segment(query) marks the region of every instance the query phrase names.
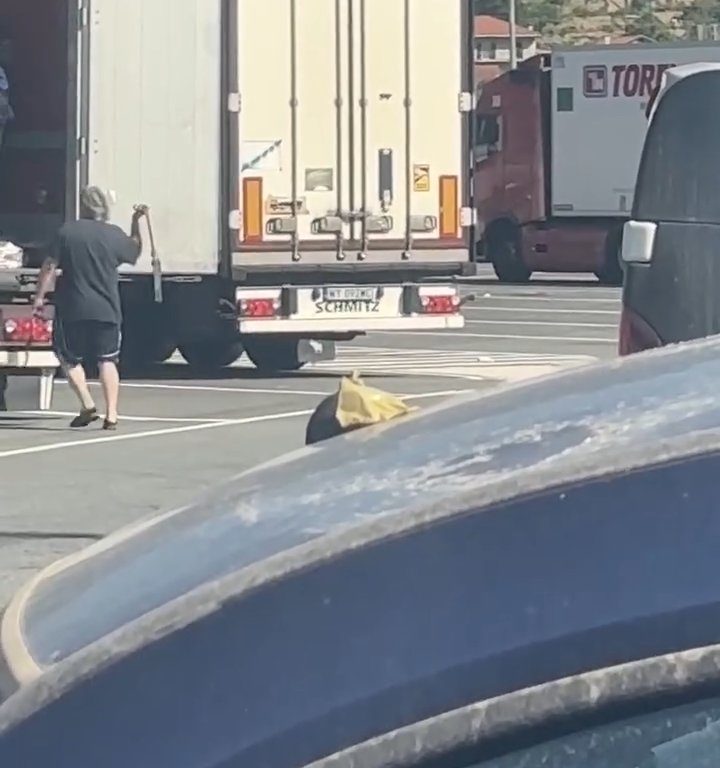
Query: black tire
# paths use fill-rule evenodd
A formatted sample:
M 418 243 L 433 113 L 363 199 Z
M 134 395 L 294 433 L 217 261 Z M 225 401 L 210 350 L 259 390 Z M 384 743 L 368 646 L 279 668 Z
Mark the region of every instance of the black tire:
M 622 238 L 622 227 L 614 227 L 606 234 L 604 253 L 604 264 L 602 268 L 595 273 L 601 283 L 604 285 L 617 287 L 623 285 L 624 275 L 621 258 Z
M 243 352 L 243 346 L 241 342 L 236 340 L 222 340 L 206 339 L 206 340 L 184 343 L 179 346 L 180 353 L 191 368 L 198 371 L 209 372 L 223 369 L 231 365 L 239 359 Z
M 299 371 L 305 364 L 299 360 L 298 354 L 299 340 L 292 338 L 269 336 L 256 336 L 244 338 L 245 350 L 250 360 L 259 371 L 268 373 Z
M 121 366 L 126 369 L 135 369 L 166 362 L 177 351 L 177 344 L 166 337 L 159 335 L 154 335 L 146 329 L 134 328 L 125 326 L 121 354 Z
M 529 281 L 532 271 L 524 264 L 519 230 L 515 227 L 509 225 L 496 228 L 488 237 L 487 248 L 489 259 L 499 280 L 508 283 L 525 283 Z

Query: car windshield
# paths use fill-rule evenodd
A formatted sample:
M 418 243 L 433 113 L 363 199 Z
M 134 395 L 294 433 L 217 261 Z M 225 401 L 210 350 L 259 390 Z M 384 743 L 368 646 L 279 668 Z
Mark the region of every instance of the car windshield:
M 494 759 L 462 768 L 534 768 L 539 765 L 545 768 L 711 768 L 717 765 L 720 758 L 720 702 L 716 699 L 645 715 L 582 731 Z

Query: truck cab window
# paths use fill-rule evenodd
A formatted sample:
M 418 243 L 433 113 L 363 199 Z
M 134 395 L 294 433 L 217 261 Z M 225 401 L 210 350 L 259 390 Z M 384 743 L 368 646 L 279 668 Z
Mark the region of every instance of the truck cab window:
M 502 135 L 502 120 L 500 116 L 496 115 L 477 115 L 476 129 L 475 152 L 477 161 L 485 159 L 492 154 L 501 151 Z

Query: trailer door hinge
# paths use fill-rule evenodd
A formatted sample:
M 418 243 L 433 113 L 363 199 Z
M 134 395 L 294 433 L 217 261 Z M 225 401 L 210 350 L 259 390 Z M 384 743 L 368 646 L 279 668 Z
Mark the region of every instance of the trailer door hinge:
M 474 103 L 475 99 L 473 93 L 467 91 L 463 91 L 458 94 L 458 108 L 459 112 L 464 113 L 468 113 L 472 111 L 474 107 Z
M 241 110 L 241 95 L 238 93 L 229 93 L 228 96 L 228 111 L 232 113 L 239 113 Z
M 82 136 L 77 139 L 77 157 L 85 157 L 87 154 L 87 137 Z
M 470 207 L 462 207 L 460 210 L 460 223 L 461 227 L 467 227 L 474 226 L 477 221 L 477 217 L 475 209 Z
M 89 22 L 89 9 L 86 0 L 82 0 L 77 10 L 77 25 L 79 31 L 87 27 Z
M 230 230 L 235 231 L 240 231 L 242 218 L 240 210 L 233 210 L 229 212 L 229 216 L 228 225 Z

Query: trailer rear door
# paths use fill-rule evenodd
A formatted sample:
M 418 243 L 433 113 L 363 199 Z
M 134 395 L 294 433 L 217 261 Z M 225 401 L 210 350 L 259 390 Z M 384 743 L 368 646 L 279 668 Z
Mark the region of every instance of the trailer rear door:
M 471 76 L 470 2 L 458 0 L 237 0 L 238 87 L 237 155 L 232 164 L 237 176 L 234 265 L 239 266 L 367 264 L 456 263 L 468 261 L 471 162 L 469 133 L 470 107 Z
M 220 173 L 221 147 L 222 0 L 92 0 L 89 9 L 89 50 L 83 70 L 88 77 L 84 85 L 86 134 L 79 137 L 81 147 L 87 146 L 86 180 L 115 193 L 113 221 L 127 229 L 133 203 L 144 202 L 151 206 L 153 226 L 165 274 L 214 274 L 218 271 L 222 209 Z M 133 271 L 151 272 L 150 257 L 146 252 Z

